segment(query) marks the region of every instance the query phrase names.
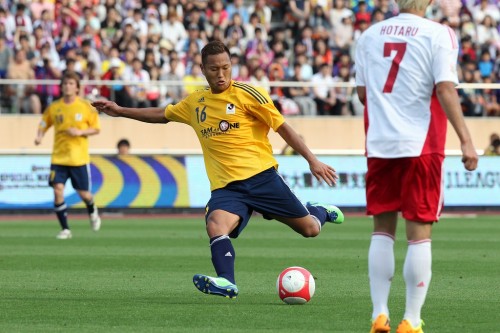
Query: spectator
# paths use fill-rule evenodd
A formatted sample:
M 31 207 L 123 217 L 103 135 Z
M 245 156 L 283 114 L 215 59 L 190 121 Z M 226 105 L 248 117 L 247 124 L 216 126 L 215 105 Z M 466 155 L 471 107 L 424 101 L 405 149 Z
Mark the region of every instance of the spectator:
M 12 56 L 12 52 L 10 48 L 8 48 L 6 44 L 6 40 L 4 36 L 0 36 L 0 79 L 6 78 L 8 68 L 10 60 Z
M 229 18 L 230 19 L 234 21 L 234 15 L 237 13 L 241 18 L 243 24 L 248 24 L 250 20 L 250 17 L 248 9 L 244 5 L 244 0 L 233 0 L 233 2 L 228 4 L 226 8 L 227 13 Z
M 246 32 L 247 40 L 252 40 L 256 38 L 257 32 L 258 30 L 260 34 L 261 35 L 257 38 L 260 39 L 267 40 L 267 31 L 265 27 L 260 21 L 259 17 L 256 13 L 252 13 L 250 16 L 250 21 L 246 24 L 244 25 Z
M 117 144 L 117 154 L 120 156 L 130 155 L 130 150 L 131 146 L 129 140 L 127 139 L 120 139 Z
M 251 14 L 256 13 L 259 19 L 259 23 L 263 25 L 265 28 L 266 33 L 269 32 L 271 26 L 272 12 L 269 6 L 267 6 L 266 1 L 267 0 L 255 0 L 255 2 L 251 3 L 249 7 L 248 6 L 248 10 Z
M 188 37 L 184 38 L 177 43 L 175 48 L 177 52 L 181 54 L 185 54 L 188 53 L 191 42 L 194 42 L 197 46 L 198 50 L 201 50 L 204 45 L 205 45 L 204 41 L 200 38 L 200 30 L 198 25 L 194 23 L 193 23 L 189 25 L 188 30 Z
M 83 31 L 85 26 L 88 25 L 94 30 L 97 31 L 101 28 L 101 25 L 99 20 L 96 16 L 92 8 L 90 7 L 84 7 L 83 10 L 83 16 L 79 18 L 78 27 L 78 31 L 81 32 Z
M 488 0 L 480 0 L 479 4 L 473 7 L 472 11 L 472 15 L 475 23 L 479 24 L 483 21 L 486 16 L 491 16 L 492 20 L 496 22 L 500 22 L 500 12 L 498 7 L 499 6 L 494 4 L 490 4 Z
M 230 20 L 227 12 L 224 8 L 224 4 L 223 4 L 222 0 L 213 0 L 206 12 L 207 17 L 214 27 L 219 27 L 224 30 L 225 30 L 228 25 Z
M 308 21 L 308 25 L 312 27 L 321 27 L 325 29 L 326 30 L 330 30 L 331 28 L 330 22 L 324 11 L 323 7 L 319 5 L 316 5 L 313 9 L 312 13 L 309 17 Z
M 346 17 L 347 16 L 353 16 L 354 14 L 352 10 L 348 8 L 345 7 L 345 1 L 343 0 L 333 0 L 333 8 L 330 9 L 329 14 L 330 23 L 333 33 L 341 24 L 342 18 Z
M 320 71 L 312 76 L 311 82 L 314 84 L 312 89 L 313 91 L 314 101 L 316 102 L 318 115 L 333 115 L 333 108 L 336 103 L 336 98 L 335 91 L 333 85 L 334 81 L 333 80 L 331 66 L 327 64 L 322 64 L 320 70 Z
M 307 24 L 310 17 L 311 10 L 311 6 L 309 1 L 297 0 L 292 0 L 287 2 L 287 6 L 285 8 L 285 18 L 286 26 L 291 29 L 293 36 L 298 36 L 301 29 Z
M 132 107 L 133 103 L 132 99 L 129 92 L 129 87 L 122 84 L 118 84 L 106 85 L 107 84 L 101 86 L 100 92 L 101 96 L 120 104 L 128 107 Z M 102 75 L 101 79 L 104 80 L 119 80 L 117 81 L 123 80 L 121 70 L 124 66 L 123 62 L 118 58 L 112 58 L 109 62 L 109 69 Z
M 176 45 L 182 40 L 187 39 L 188 35 L 185 28 L 175 10 L 169 10 L 167 15 L 167 19 L 161 23 L 162 34 L 162 38 L 169 41 L 172 45 Z
M 23 3 L 18 3 L 16 7 L 15 20 L 16 31 L 18 29 L 26 32 L 30 35 L 33 31 L 32 19 L 31 18 L 27 13 L 27 9 L 25 4 Z
M 35 93 L 35 89 L 32 85 L 18 84 L 13 86 L 7 86 L 10 90 L 10 95 L 12 95 L 14 109 L 18 110 L 22 113 L 26 113 L 41 114 L 41 106 L 39 98 Z M 35 79 L 35 73 L 29 61 L 26 57 L 26 52 L 22 49 L 18 49 L 15 53 L 14 61 L 9 64 L 7 76 L 8 79 L 26 80 L 31 80 Z
M 35 21 L 33 25 L 34 27 L 38 27 L 39 25 L 42 29 L 44 37 L 51 38 L 58 34 L 58 27 L 53 18 L 53 12 L 47 9 L 44 9 L 41 13 L 41 14 L 40 18 Z
M 49 57 L 45 57 L 39 62 L 35 68 L 35 78 L 38 80 L 55 80 L 61 78 L 61 73 L 59 69 L 54 65 Z M 60 96 L 60 88 L 59 84 L 40 84 L 36 86 L 36 93 L 40 99 L 41 105 L 41 110 L 45 110 L 47 106 Z
M 354 115 L 352 100 L 354 90 L 352 86 L 336 86 L 335 88 L 336 102 L 334 106 L 332 111 L 333 115 Z M 355 82 L 354 78 L 350 75 L 350 67 L 346 64 L 342 64 L 339 69 L 339 75 L 334 78 L 334 82 L 341 84 L 349 84 L 353 85 Z
M 134 83 L 129 86 L 129 92 L 133 102 L 133 107 L 139 108 L 144 107 L 149 107 L 149 102 L 146 97 L 146 88 L 149 84 L 150 80 L 150 76 L 148 72 L 143 69 L 143 64 L 141 60 L 135 57 L 132 62 L 131 68 L 126 68 L 123 75 L 123 78 L 125 82 Z
M 317 107 L 316 103 L 310 96 L 311 90 L 309 86 L 303 85 L 296 85 L 284 88 L 284 93 L 287 97 L 292 99 L 298 104 L 300 111 L 302 115 L 313 116 L 317 116 Z M 301 78 L 302 67 L 300 63 L 295 63 L 293 66 L 293 71 L 294 75 L 291 77 L 290 81 L 295 82 L 307 82 Z
M 184 97 L 191 94 L 192 93 L 197 90 L 203 89 L 206 86 L 204 85 L 205 81 L 200 67 L 198 63 L 192 67 L 190 74 L 187 75 L 183 77 L 182 82 L 183 80 L 183 88 L 184 86 L 183 95 Z
M 249 79 L 250 84 L 262 87 L 263 88 L 269 93 L 271 91 L 269 82 L 270 82 L 268 77 L 266 74 L 265 70 L 261 67 L 257 67 L 253 73 L 250 77 L 250 81 Z
M 490 15 L 486 15 L 482 21 L 477 27 L 477 43 L 483 48 L 488 49 L 490 53 L 495 55 L 500 53 L 500 37 L 497 24 Z
M 168 66 L 169 70 L 167 73 L 162 73 L 161 78 L 162 80 L 173 81 L 181 81 L 185 74 L 180 75 L 179 73 L 184 73 L 184 69 L 182 64 L 176 56 L 170 58 Z M 171 104 L 175 104 L 180 101 L 183 97 L 183 87 L 180 85 L 173 85 L 168 87 L 165 97 L 161 105 Z M 172 53 L 176 55 L 176 53 Z
M 103 40 L 109 40 L 113 42 L 116 42 L 117 37 L 121 27 L 120 26 L 121 18 L 119 13 L 117 9 L 113 7 L 109 7 L 107 11 L 105 19 L 100 23 L 101 27 L 100 31 L 100 35 Z
M 490 141 L 489 145 L 485 148 L 484 153 L 484 155 L 491 156 L 500 155 L 500 136 L 496 133 L 492 133 L 490 136 Z
M 333 35 L 333 49 L 337 51 L 345 51 L 349 49 L 353 41 L 354 28 L 353 23 L 353 16 L 346 13 L 342 18 L 339 26 L 334 30 Z
M 239 70 L 238 73 L 234 78 L 235 81 L 244 82 L 249 82 L 250 80 L 250 75 L 249 70 L 246 64 L 242 64 L 239 66 Z

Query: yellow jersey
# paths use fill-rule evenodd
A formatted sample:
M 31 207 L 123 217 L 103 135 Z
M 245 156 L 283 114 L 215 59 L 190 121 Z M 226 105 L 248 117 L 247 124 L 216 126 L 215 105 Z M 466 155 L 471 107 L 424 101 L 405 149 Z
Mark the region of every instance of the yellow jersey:
M 220 94 L 213 94 L 209 88 L 197 91 L 189 95 L 177 104 L 167 106 L 165 110 L 165 118 L 170 121 L 185 123 L 194 129 L 201 144 L 207 173 L 213 190 L 225 187 L 228 183 L 249 178 L 273 166 L 277 168 L 278 164 L 272 153 L 272 148 L 268 138 L 270 127 L 275 131 L 285 122 L 284 118 L 276 108 L 268 93 L 262 88 L 235 81 L 231 81 L 230 87 Z
M 53 164 L 68 166 L 81 166 L 90 163 L 88 139 L 86 136 L 81 136 L 73 137 L 66 133 L 66 130 L 73 127 L 82 130 L 90 128 L 100 129 L 100 122 L 98 113 L 93 106 L 87 101 L 77 96 L 75 101 L 69 104 L 65 103 L 62 98 L 55 101 L 46 108 L 39 126 L 44 133 L 52 126 L 54 126 L 54 141 L 51 162 Z

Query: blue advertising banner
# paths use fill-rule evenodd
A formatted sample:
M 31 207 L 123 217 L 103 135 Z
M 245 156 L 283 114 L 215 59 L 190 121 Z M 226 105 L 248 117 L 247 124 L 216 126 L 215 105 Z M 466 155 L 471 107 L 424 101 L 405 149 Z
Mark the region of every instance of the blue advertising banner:
M 146 156 L 91 156 L 92 191 L 100 208 L 167 208 L 176 207 L 201 208 L 205 206 L 210 196 L 210 186 L 205 169 L 202 155 L 174 157 L 160 155 Z M 277 156 L 280 173 L 301 200 L 333 203 L 342 207 L 365 207 L 365 187 L 366 159 L 362 156 L 320 156 L 322 161 L 333 166 L 339 175 L 339 181 L 336 187 L 331 188 L 315 179 L 310 172 L 306 160 L 297 156 Z M 0 156 L 0 209 L 36 209 L 53 207 L 53 193 L 48 184 L 50 156 L 24 155 L 20 156 Z M 481 156 L 477 171 L 471 172 L 465 171 L 458 155 L 445 158 L 444 183 L 445 206 L 478 206 L 500 207 L 500 157 Z M 85 207 L 68 180 L 65 192 L 66 202 L 70 207 Z
M 91 188 L 100 207 L 115 208 L 142 207 L 160 208 L 175 207 L 189 207 L 188 185 L 184 157 L 177 158 L 166 156 L 129 156 L 120 157 L 114 156 L 92 156 L 90 165 L 91 173 Z M 0 209 L 18 209 L 53 208 L 53 193 L 48 184 L 50 169 L 50 156 L 0 156 Z M 84 207 L 78 195 L 73 189 L 69 180 L 66 184 L 65 195 L 66 204 L 73 207 Z
M 366 158 L 362 156 L 321 156 L 320 160 L 334 167 L 339 175 L 339 181 L 336 187 L 331 188 L 324 183 L 319 183 L 311 174 L 307 163 L 301 156 L 277 156 L 280 173 L 298 197 L 303 201 L 315 201 L 335 204 L 342 207 L 366 207 L 365 188 Z M 445 159 L 444 168 L 444 194 L 445 206 L 500 206 L 500 157 L 481 156 L 478 169 L 472 172 L 465 171 L 460 156 L 450 156 Z M 190 198 L 191 207 L 203 207 L 209 199 L 209 182 L 205 175 L 202 156 L 188 156 L 186 162 L 188 170 Z

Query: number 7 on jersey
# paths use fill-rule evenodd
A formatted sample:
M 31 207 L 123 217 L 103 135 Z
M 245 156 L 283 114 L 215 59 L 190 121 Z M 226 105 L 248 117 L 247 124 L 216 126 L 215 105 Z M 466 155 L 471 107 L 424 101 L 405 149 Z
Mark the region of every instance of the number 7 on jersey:
M 392 51 L 396 51 L 396 55 L 394 57 L 392 61 L 391 67 L 383 90 L 384 93 L 391 93 L 399 70 L 399 66 L 404 56 L 406 49 L 407 43 L 384 43 L 384 57 L 387 57 L 391 56 Z

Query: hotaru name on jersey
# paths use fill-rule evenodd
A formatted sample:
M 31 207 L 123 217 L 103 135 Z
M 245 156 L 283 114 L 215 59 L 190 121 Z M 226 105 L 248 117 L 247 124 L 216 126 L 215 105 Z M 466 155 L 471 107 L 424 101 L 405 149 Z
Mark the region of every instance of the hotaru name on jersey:
M 209 137 L 218 135 L 225 134 L 232 129 L 237 129 L 241 128 L 239 122 L 234 123 L 230 123 L 224 120 L 221 120 L 219 124 L 218 128 L 211 127 L 205 128 L 201 130 L 201 133 L 204 138 L 209 138 Z
M 380 31 L 380 35 L 384 35 L 405 36 L 410 36 L 408 37 L 415 36 L 418 32 L 418 27 L 407 26 L 389 25 L 385 25 L 381 27 Z

